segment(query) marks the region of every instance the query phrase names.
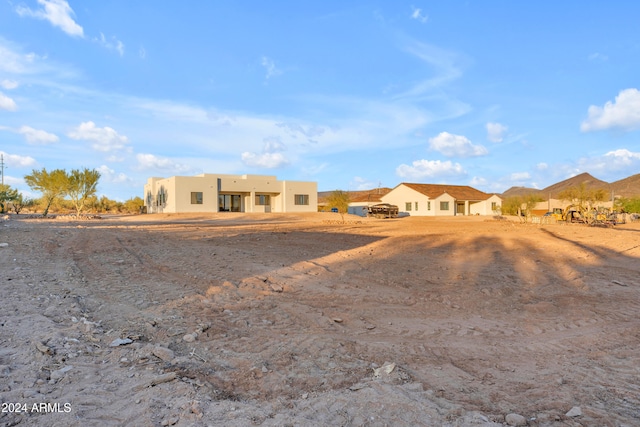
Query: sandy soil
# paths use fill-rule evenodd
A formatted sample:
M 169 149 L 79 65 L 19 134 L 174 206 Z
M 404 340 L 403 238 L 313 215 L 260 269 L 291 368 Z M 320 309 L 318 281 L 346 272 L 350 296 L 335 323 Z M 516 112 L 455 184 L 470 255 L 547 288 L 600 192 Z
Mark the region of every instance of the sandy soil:
M 337 224 L 338 214 L 279 215 L 220 214 L 203 216 L 157 215 L 106 218 L 88 221 L 16 219 L 0 222 L 0 259 L 0 425 L 57 426 L 248 426 L 342 426 L 422 425 L 427 426 L 640 426 L 640 222 L 601 228 L 578 225 L 533 225 L 478 217 L 374 219 L 347 218 L 347 224 Z

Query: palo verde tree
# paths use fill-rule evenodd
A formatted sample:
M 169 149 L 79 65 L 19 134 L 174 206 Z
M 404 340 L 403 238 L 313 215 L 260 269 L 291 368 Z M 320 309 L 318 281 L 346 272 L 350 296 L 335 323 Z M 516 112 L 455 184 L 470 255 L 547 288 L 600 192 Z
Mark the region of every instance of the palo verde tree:
M 45 208 L 43 212 L 43 216 L 47 216 L 51 204 L 58 198 L 63 197 L 66 193 L 68 186 L 68 177 L 66 171 L 61 169 L 56 169 L 50 172 L 44 168 L 41 170 L 33 170 L 31 175 L 24 176 L 25 181 L 30 188 L 35 191 L 41 192 L 44 202 Z
M 13 189 L 8 185 L 4 184 L 0 184 L 0 213 L 4 214 L 8 204 L 9 203 L 13 202 L 19 198 L 22 195 L 18 193 L 17 189 Z
M 76 217 L 79 217 L 89 198 L 96 194 L 98 182 L 100 177 L 100 173 L 94 169 L 90 170 L 86 168 L 82 170 L 74 169 L 67 176 L 67 184 L 65 194 L 68 195 L 76 211 Z
M 341 215 L 342 221 L 344 224 L 344 214 L 348 212 L 349 205 L 350 201 L 350 197 L 349 193 L 342 190 L 335 190 L 328 196 L 327 201 L 327 205 L 331 208 L 336 208 Z

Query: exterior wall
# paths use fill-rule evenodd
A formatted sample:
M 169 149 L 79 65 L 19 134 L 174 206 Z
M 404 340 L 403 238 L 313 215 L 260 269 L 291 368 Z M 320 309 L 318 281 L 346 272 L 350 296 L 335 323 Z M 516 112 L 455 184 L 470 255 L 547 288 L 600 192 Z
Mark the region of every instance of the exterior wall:
M 434 210 L 434 201 L 429 199 L 429 197 L 403 185 L 399 185 L 381 198 L 382 203 L 389 203 L 398 206 L 400 215 L 423 216 L 433 216 L 437 213 Z M 411 210 L 407 209 L 407 204 L 410 204 Z
M 494 215 L 500 213 L 500 208 L 502 204 L 502 199 L 496 195 L 492 195 L 488 200 L 472 203 L 470 205 L 470 215 Z M 494 203 L 496 208 L 497 209 L 493 209 Z
M 456 199 L 452 196 L 447 193 L 444 193 L 433 200 L 432 201 L 432 208 L 435 216 L 456 216 Z M 444 205 L 442 204 L 446 204 L 446 210 Z
M 278 181 L 275 176 L 249 175 L 232 175 L 202 174 L 195 176 L 176 176 L 168 178 L 149 178 L 144 188 L 145 198 L 145 204 L 148 213 L 184 213 L 219 212 L 219 195 L 239 196 L 240 202 L 239 211 L 244 212 L 317 212 L 317 184 L 313 182 L 285 181 Z M 268 196 L 270 205 L 261 205 L 256 202 L 256 196 Z M 304 200 L 307 204 L 297 205 L 295 195 L 305 195 Z
M 178 176 L 170 178 L 175 180 L 175 188 L 173 197 L 169 197 L 170 203 L 173 203 L 174 210 L 171 212 L 177 212 L 192 213 L 217 211 L 218 199 L 218 194 L 217 189 L 210 179 L 200 176 L 191 177 Z M 202 204 L 192 203 L 191 192 L 202 193 Z
M 313 182 L 287 181 L 282 181 L 283 187 L 281 194 L 280 201 L 282 208 L 281 212 L 317 212 L 318 196 L 317 187 L 317 183 Z M 304 205 L 296 204 L 296 195 L 308 196 L 308 204 Z
M 154 213 L 175 212 L 175 202 L 172 197 L 175 193 L 175 180 L 172 178 L 159 178 L 150 178 L 145 186 L 145 205 L 147 208 L 147 212 Z
M 353 202 L 349 204 L 348 213 L 349 214 L 357 215 L 362 217 L 366 217 L 368 213 L 368 206 L 373 205 L 378 203 L 358 202 Z

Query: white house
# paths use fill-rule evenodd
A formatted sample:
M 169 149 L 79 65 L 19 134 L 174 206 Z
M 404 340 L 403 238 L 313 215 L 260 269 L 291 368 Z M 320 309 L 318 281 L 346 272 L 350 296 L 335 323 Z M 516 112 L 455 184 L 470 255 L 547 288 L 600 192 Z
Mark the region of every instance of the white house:
M 400 212 L 406 213 L 413 216 L 443 216 L 466 215 L 492 215 L 499 211 L 502 200 L 499 196 L 485 193 L 469 186 L 428 184 L 401 183 L 381 198 L 382 202 L 397 205 Z
M 317 182 L 281 181 L 274 176 L 258 175 L 202 174 L 194 176 L 175 176 L 167 178 L 150 177 L 144 187 L 144 196 L 145 206 L 148 213 L 188 213 L 211 212 L 317 212 Z

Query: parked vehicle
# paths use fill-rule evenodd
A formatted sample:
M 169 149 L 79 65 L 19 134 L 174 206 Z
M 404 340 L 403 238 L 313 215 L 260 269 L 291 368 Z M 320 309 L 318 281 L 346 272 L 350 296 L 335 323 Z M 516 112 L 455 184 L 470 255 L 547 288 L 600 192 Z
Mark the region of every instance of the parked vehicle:
M 369 206 L 368 209 L 367 216 L 371 217 L 382 218 L 394 218 L 398 217 L 399 210 L 398 206 L 386 203 L 376 204 L 377 205 Z

